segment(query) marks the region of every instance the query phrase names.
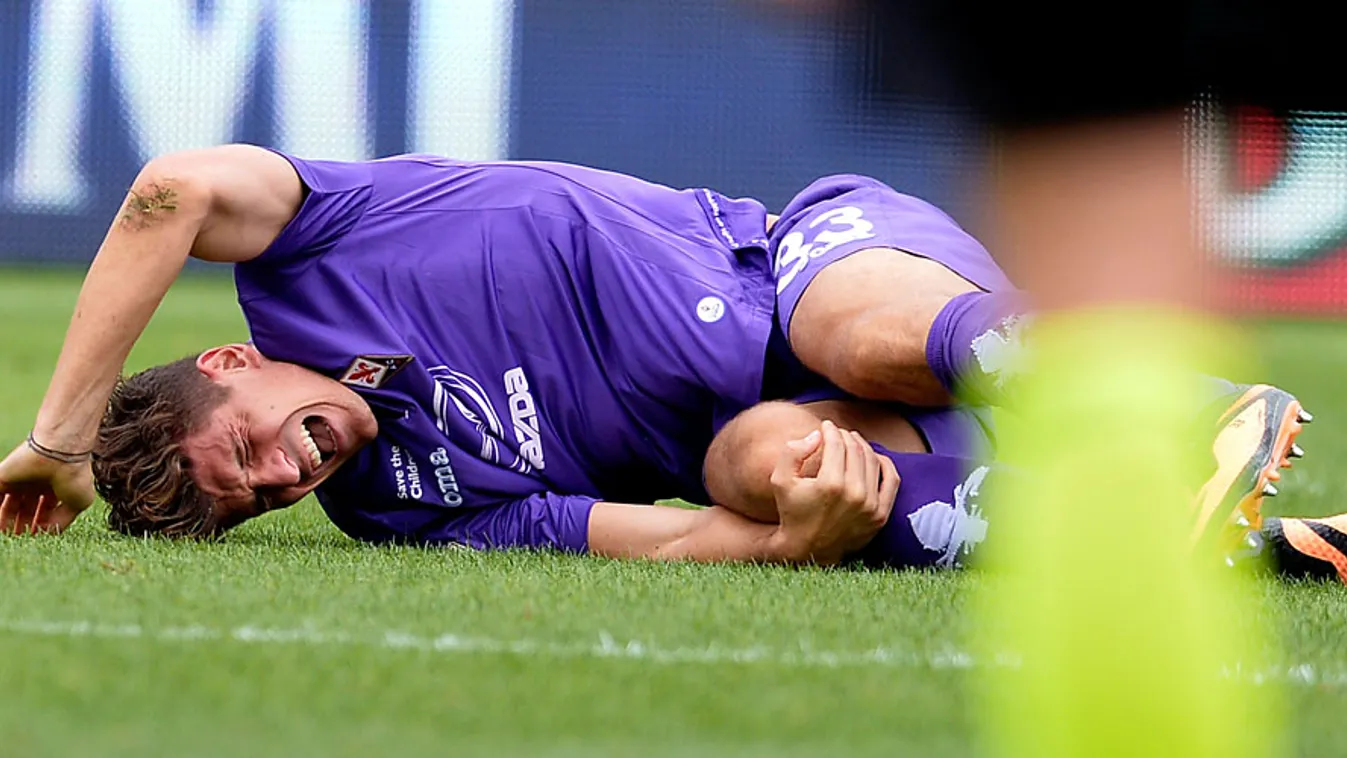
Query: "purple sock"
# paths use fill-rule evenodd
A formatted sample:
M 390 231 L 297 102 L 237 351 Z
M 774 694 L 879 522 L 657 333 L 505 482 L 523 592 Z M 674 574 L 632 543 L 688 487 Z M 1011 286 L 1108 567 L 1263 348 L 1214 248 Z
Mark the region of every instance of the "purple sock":
M 876 443 L 871 443 L 873 448 L 893 461 L 900 475 L 901 482 L 890 518 L 871 543 L 852 558 L 867 565 L 899 568 L 910 567 L 959 567 L 987 535 L 988 524 L 979 501 L 987 476 L 1000 470 L 967 458 L 952 455 L 896 453 Z
M 973 292 L 955 296 L 938 314 L 931 328 L 926 347 L 927 363 L 946 390 L 968 401 L 980 404 L 1001 405 L 1005 395 L 1005 386 L 1015 372 L 1021 340 L 1020 333 L 1026 318 L 1022 294 L 1013 292 Z

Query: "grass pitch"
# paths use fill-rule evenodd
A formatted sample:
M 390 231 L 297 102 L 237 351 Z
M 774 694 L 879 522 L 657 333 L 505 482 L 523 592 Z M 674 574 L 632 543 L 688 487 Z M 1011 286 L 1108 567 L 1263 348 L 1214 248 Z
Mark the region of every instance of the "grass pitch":
M 962 601 L 980 576 L 630 563 L 544 554 L 499 554 L 368 547 L 351 542 L 326 523 L 315 504 L 309 502 L 244 526 L 218 545 L 128 540 L 107 534 L 98 509 L 60 538 L 0 538 L 0 756 L 366 756 L 370 755 L 961 756 L 976 753 L 968 715 L 968 658 Z M 1281 639 L 1244 669 L 1280 683 L 1291 707 L 1286 752 L 1310 756 L 1347 755 L 1347 589 L 1332 584 L 1260 582 L 1256 602 Z M 1310 455 L 1287 475 L 1277 511 L 1313 515 L 1347 510 L 1347 398 L 1339 390 L 1347 369 L 1347 324 L 1261 323 L 1248 326 L 1266 348 L 1264 376 L 1296 392 L 1320 420 L 1301 438 Z M 76 273 L 0 269 L 0 447 L 21 442 L 44 391 L 79 285 Z M 195 278 L 178 285 L 129 362 L 136 369 L 246 335 L 226 278 Z M 1125 513 L 1099 516 L 1145 540 L 1145 524 L 1130 524 Z

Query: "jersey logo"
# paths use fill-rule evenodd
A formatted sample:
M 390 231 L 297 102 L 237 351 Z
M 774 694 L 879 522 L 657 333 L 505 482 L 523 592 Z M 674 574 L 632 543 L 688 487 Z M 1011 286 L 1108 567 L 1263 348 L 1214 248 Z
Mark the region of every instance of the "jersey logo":
M 507 448 L 506 428 L 489 395 L 480 383 L 468 374 L 441 365 L 430 369 L 430 373 L 435 382 L 434 407 L 439 431 L 450 435 L 451 412 L 455 412 L 476 430 L 480 442 L 479 457 L 486 461 L 526 475 L 545 467 L 538 415 L 522 369 L 514 368 L 504 374 L 505 389 L 508 395 L 514 440 L 521 446 L 518 455 Z
M 349 385 L 369 389 L 378 389 L 414 359 L 409 355 L 393 355 L 389 356 L 359 356 L 353 361 L 340 378 L 340 382 Z
M 718 322 L 724 316 L 726 309 L 725 303 L 721 298 L 714 296 L 706 296 L 699 301 L 696 308 L 696 315 L 702 321 L 707 324 Z

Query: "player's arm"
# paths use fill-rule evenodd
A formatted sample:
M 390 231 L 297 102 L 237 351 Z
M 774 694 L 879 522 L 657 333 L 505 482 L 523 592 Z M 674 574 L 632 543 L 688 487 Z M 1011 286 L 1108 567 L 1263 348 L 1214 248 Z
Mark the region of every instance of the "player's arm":
M 771 476 L 780 524 L 760 523 L 724 507 L 696 509 L 602 502 L 593 497 L 542 493 L 490 508 L 456 510 L 426 524 L 411 535 L 396 536 L 425 544 L 460 544 L 483 550 L 519 548 L 548 548 L 620 558 L 674 560 L 833 564 L 867 544 L 888 519 L 899 485 L 898 475 L 888 458 L 878 455 L 862 437 L 825 422 L 820 432 L 786 445 Z M 353 529 L 334 518 L 342 529 L 355 534 Z
M 718 507 L 691 509 L 653 505 L 638 505 L 598 502 L 591 512 L 589 531 L 589 548 L 591 553 L 608 557 L 674 560 L 785 563 L 806 562 L 811 558 L 807 548 L 791 543 L 778 525 L 752 521 L 726 508 Z
M 109 229 L 86 276 L 51 383 L 38 415 L 34 433 L 44 445 L 64 450 L 88 450 L 110 393 L 127 356 L 189 256 L 220 262 L 241 262 L 258 256 L 295 213 L 301 198 L 301 184 L 285 158 L 250 146 L 227 146 L 164 156 L 150 161 L 139 173 Z
M 189 256 L 216 262 L 241 262 L 259 256 L 297 212 L 304 191 L 298 177 L 286 159 L 259 148 L 235 145 L 168 155 L 152 160 L 139 172 L 108 231 L 86 276 L 55 370 L 32 430 L 32 439 L 0 463 L 0 529 L 23 531 L 23 520 L 38 523 L 37 510 L 58 508 L 63 515 L 41 525 L 58 531 L 93 501 L 93 491 L 87 460 L 106 403 L 127 356 Z
M 771 477 L 780 516 L 779 525 L 756 522 L 726 508 L 691 509 L 599 503 L 591 511 L 588 531 L 590 552 L 613 557 L 675 560 L 834 564 L 869 542 L 889 517 L 900 480 L 889 458 L 878 455 L 859 435 L 825 422 L 821 431 L 786 446 Z M 821 462 L 815 475 L 806 474 L 805 461 L 821 446 Z

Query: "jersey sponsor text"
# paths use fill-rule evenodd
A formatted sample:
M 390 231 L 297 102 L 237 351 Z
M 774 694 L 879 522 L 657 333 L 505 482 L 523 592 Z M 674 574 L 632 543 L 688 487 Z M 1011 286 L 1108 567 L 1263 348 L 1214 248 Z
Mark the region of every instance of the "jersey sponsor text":
M 509 395 L 508 403 L 517 441 L 520 445 L 520 454 L 535 469 L 540 471 L 545 469 L 545 463 L 540 432 L 539 418 L 526 376 L 521 367 L 514 367 L 504 374 L 505 389 Z
M 444 503 L 452 507 L 463 505 L 463 498 L 460 492 L 458 484 L 447 450 L 443 447 L 439 447 L 430 454 L 430 461 L 433 466 L 438 488 Z
M 404 450 L 399 446 L 394 445 L 391 449 L 390 464 L 393 470 L 398 499 L 420 499 L 424 494 L 418 465 L 413 456 L 404 454 Z

